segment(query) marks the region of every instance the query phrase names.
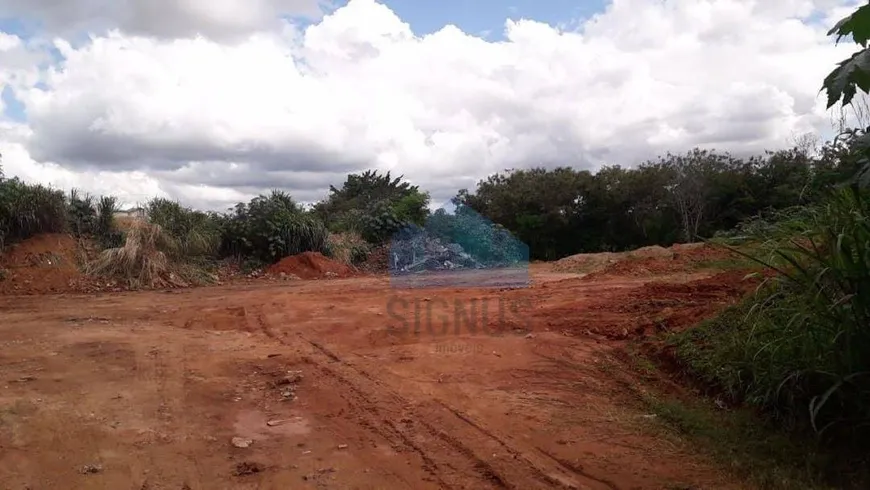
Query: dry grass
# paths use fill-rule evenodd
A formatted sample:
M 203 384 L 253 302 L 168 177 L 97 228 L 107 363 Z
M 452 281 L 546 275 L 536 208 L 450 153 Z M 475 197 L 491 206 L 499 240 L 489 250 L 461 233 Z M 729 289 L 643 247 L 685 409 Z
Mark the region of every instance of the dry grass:
M 357 265 L 363 262 L 368 257 L 371 247 L 359 234 L 355 233 L 346 232 L 344 233 L 334 233 L 330 234 L 327 240 L 328 248 L 330 257 L 334 259 L 349 265 Z
M 138 224 L 143 222 L 144 220 L 140 218 L 134 217 L 118 216 L 113 218 L 114 223 L 117 228 L 122 231 L 126 232 Z
M 87 272 L 93 275 L 108 277 L 124 282 L 131 288 L 186 287 L 194 276 L 189 266 L 175 262 L 177 255 L 178 243 L 158 225 L 138 221 L 131 224 L 127 231 L 124 246 L 105 250 L 93 261 L 88 265 Z

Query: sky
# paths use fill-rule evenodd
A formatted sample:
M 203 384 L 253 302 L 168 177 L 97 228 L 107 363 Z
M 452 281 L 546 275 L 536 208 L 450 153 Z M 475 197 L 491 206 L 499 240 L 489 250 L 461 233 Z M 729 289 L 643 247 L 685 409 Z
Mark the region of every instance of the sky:
M 402 175 L 429 192 L 436 206 L 492 173 L 514 168 L 570 166 L 594 171 L 604 165 L 634 166 L 659 155 L 702 147 L 746 155 L 788 147 L 803 134 L 832 135 L 832 114 L 825 110 L 820 80 L 856 47 L 846 42 L 835 45 L 826 30 L 854 9 L 856 0 L 504 0 L 380 0 L 29 0 L 0 0 L 0 152 L 5 175 L 67 189 L 118 196 L 127 206 L 166 196 L 198 209 L 221 210 L 274 188 L 286 190 L 303 203 L 325 198 L 330 184 L 340 186 L 348 173 L 376 169 Z

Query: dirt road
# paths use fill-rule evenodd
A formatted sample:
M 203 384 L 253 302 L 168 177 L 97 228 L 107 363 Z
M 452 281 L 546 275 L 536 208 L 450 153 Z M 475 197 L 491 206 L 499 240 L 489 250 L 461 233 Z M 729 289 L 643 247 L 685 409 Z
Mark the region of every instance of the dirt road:
M 676 438 L 667 436 L 634 396 L 638 376 L 615 359 L 624 342 L 664 329 L 681 328 L 717 310 L 747 289 L 734 274 L 631 278 L 582 278 L 535 269 L 531 288 L 514 290 L 452 289 L 391 290 L 387 279 L 371 277 L 119 294 L 0 297 L 0 489 L 378 489 L 393 488 L 516 489 L 561 488 L 594 489 L 737 488 L 734 481 Z

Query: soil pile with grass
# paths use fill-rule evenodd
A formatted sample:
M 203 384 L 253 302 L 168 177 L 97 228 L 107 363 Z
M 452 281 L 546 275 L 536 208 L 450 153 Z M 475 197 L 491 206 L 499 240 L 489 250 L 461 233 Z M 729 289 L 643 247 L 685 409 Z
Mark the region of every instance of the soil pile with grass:
M 622 254 L 609 252 L 602 252 L 600 253 L 590 253 L 578 254 L 563 258 L 553 263 L 553 271 L 558 272 L 583 273 L 589 273 L 603 268 L 621 259 Z
M 286 257 L 280 261 L 270 266 L 267 270 L 268 274 L 278 276 L 282 273 L 288 275 L 292 274 L 304 279 L 317 279 L 331 277 L 347 277 L 353 274 L 352 268 L 345 264 L 328 258 L 318 252 L 305 252 L 303 253 Z
M 585 276 L 588 280 L 599 279 L 611 276 L 616 277 L 641 277 L 655 275 L 673 274 L 675 273 L 686 272 L 686 264 L 682 261 L 678 260 L 672 256 L 668 258 L 655 257 L 641 258 L 631 258 L 614 263 L 602 269 L 589 274 Z
M 120 247 L 105 250 L 93 261 L 88 266 L 88 272 L 95 276 L 116 280 L 130 289 L 141 289 L 175 287 L 186 287 L 203 283 L 205 275 L 195 267 L 178 260 L 179 245 L 176 240 L 162 229 L 159 225 L 143 222 L 135 222 L 127 232 L 124 245 Z
M 735 258 L 734 254 L 726 248 L 705 243 L 693 243 L 691 244 L 678 244 L 668 248 L 655 246 L 643 248 L 623 254 L 612 262 L 589 273 L 586 277 L 590 280 L 611 277 L 641 277 L 685 273 L 693 271 L 700 267 L 706 267 L 716 269 L 716 262 L 724 263 Z
M 87 248 L 70 235 L 64 234 L 43 234 L 32 237 L 17 244 L 12 245 L 0 254 L 0 294 L 38 294 L 71 292 L 83 289 L 90 281 L 81 272 L 80 265 L 87 260 Z
M 674 252 L 673 248 L 667 248 L 656 245 L 642 247 L 628 252 L 627 255 L 630 258 L 642 259 L 647 258 L 670 258 L 674 256 Z

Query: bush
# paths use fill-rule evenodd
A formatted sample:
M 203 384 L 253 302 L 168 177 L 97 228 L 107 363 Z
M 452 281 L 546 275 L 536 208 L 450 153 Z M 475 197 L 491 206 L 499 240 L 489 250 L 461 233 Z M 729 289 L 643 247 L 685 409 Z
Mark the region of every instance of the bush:
M 112 196 L 103 196 L 97 204 L 97 213 L 94 233 L 103 248 L 112 248 L 121 246 L 124 241 L 124 236 L 122 232 L 116 228 L 115 223 L 114 215 L 118 208 L 116 198 Z
M 67 206 L 67 217 L 69 225 L 69 229 L 77 236 L 88 235 L 94 234 L 96 228 L 97 214 L 94 197 L 88 194 L 81 197 L 77 189 L 73 189 L 68 193 Z
M 215 214 L 192 210 L 179 204 L 178 202 L 162 198 L 154 198 L 148 204 L 146 210 L 149 222 L 157 225 L 176 242 L 176 254 L 189 259 L 214 257 L 217 252 L 220 244 L 221 237 L 220 218 Z
M 102 196 L 99 200 L 88 194 L 81 196 L 77 190 L 73 189 L 69 193 L 67 200 L 67 218 L 70 231 L 77 236 L 93 236 L 103 248 L 111 248 L 120 246 L 123 242 L 124 236 L 114 225 L 114 214 L 117 209 L 117 199 L 112 196 Z
M 351 233 L 338 233 L 336 234 L 330 234 L 328 240 L 328 247 L 330 256 L 340 261 L 350 265 L 356 265 L 360 264 L 366 260 L 371 251 L 371 245 L 366 242 L 360 235 Z
M 105 250 L 93 261 L 88 266 L 88 273 L 111 278 L 121 281 L 131 288 L 148 288 L 174 286 L 186 286 L 193 283 L 203 282 L 207 276 L 196 268 L 186 263 L 182 248 L 177 241 L 158 224 L 141 222 L 134 222 L 127 232 L 123 246 Z
M 402 219 L 388 201 L 384 200 L 375 203 L 369 207 L 361 219 L 361 234 L 364 239 L 370 243 L 375 244 L 382 244 L 388 241 L 397 232 L 408 226 Z
M 13 179 L 0 179 L 0 249 L 11 243 L 23 240 L 40 233 L 57 233 L 67 231 L 67 208 L 63 192 L 40 185 L 29 185 L 15 178 Z
M 733 229 L 716 231 L 714 238 L 726 244 L 737 245 L 760 240 L 764 241 L 776 237 L 783 237 L 783 226 L 795 220 L 799 223 L 801 218 L 806 212 L 806 208 L 802 206 L 795 206 L 777 210 L 771 210 L 764 212 L 738 223 Z
M 865 445 L 870 425 L 870 204 L 867 193 L 856 188 L 839 189 L 827 202 L 798 213 L 757 237 L 763 251 L 754 257 L 777 274 L 765 282 L 756 295 L 699 329 L 677 337 L 678 352 L 696 374 L 722 388 L 733 399 L 760 407 L 786 426 L 815 433 L 832 442 Z
M 247 204 L 239 203 L 233 213 L 222 219 L 220 247 L 221 254 L 225 256 L 252 257 L 271 263 L 287 256 L 309 251 L 328 253 L 328 231 L 323 223 L 312 214 L 303 210 L 289 195 L 280 191 L 274 191 L 268 196 L 258 196 Z

